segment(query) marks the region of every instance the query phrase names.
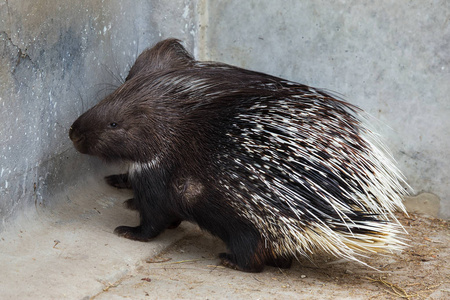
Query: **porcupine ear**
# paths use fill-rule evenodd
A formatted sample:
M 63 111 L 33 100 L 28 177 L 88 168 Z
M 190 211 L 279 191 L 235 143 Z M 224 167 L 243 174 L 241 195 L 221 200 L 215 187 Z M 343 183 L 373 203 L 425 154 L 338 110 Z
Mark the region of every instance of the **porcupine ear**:
M 134 64 L 131 68 L 127 77 L 126 81 L 143 72 L 153 72 L 161 70 L 173 69 L 188 68 L 192 66 L 195 62 L 195 60 L 192 56 L 181 44 L 179 40 L 175 39 L 166 39 L 158 43 L 154 46 L 143 51 L 139 56 Z

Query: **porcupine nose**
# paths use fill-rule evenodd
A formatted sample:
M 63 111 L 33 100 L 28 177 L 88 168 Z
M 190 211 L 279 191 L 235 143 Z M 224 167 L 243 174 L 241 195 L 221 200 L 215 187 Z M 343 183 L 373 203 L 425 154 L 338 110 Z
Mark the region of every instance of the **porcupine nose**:
M 69 138 L 75 143 L 80 141 L 85 138 L 83 134 L 81 134 L 80 127 L 80 122 L 78 118 L 71 126 L 69 130 Z
M 84 146 L 85 136 L 84 134 L 80 133 L 80 132 L 77 128 L 76 124 L 75 123 L 70 127 L 69 132 L 69 137 L 72 141 L 74 145 L 74 146 L 78 151 L 82 153 L 86 153 L 86 150 Z
M 69 130 L 69 137 L 72 141 L 73 133 L 73 127 L 71 126 Z
M 73 125 L 72 125 L 69 130 L 69 138 L 74 142 L 80 141 L 81 137 L 74 128 Z

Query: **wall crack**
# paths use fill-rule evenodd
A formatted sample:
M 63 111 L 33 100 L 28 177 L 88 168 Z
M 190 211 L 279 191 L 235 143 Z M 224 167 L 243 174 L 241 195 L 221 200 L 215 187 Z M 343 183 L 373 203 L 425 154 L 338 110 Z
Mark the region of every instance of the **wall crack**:
M 22 49 L 18 44 L 14 43 L 8 32 L 4 31 L 0 31 L 0 36 L 3 35 L 5 41 L 9 42 L 9 44 L 17 50 L 17 58 L 16 63 L 11 73 L 15 73 L 16 69 L 20 65 L 22 61 L 26 60 L 30 61 L 34 68 L 40 71 L 41 73 L 41 71 L 38 67 L 37 63 L 33 61 L 33 60 L 27 52 L 27 49 Z

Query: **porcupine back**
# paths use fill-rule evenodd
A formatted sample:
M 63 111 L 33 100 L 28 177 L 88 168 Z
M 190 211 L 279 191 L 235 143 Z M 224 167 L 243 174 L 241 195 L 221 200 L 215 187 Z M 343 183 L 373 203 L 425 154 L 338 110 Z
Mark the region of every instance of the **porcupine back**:
M 366 127 L 364 118 L 360 110 L 319 90 L 266 75 L 224 65 L 202 64 L 203 69 L 220 70 L 222 85 L 216 86 L 216 73 L 195 86 L 196 93 L 208 95 L 210 103 L 234 102 L 233 108 L 221 125 L 225 127 L 223 136 L 217 144 L 217 152 L 213 160 L 217 174 L 218 187 L 230 202 L 237 214 L 253 223 L 273 250 L 280 255 L 308 255 L 321 250 L 339 257 L 355 259 L 355 250 L 377 252 L 390 250 L 402 245 L 396 236 L 402 229 L 393 214 L 395 210 L 405 210 L 400 197 L 405 194 L 403 177 L 390 159 L 383 145 L 374 133 Z M 247 81 L 240 83 L 240 74 L 245 74 Z M 219 99 L 225 95 L 233 100 Z M 235 76 L 226 76 L 228 71 Z

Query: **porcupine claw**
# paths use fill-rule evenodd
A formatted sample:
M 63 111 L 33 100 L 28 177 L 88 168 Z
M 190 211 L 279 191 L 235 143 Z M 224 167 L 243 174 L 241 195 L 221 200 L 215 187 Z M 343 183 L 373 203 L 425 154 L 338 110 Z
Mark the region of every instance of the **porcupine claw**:
M 125 226 L 120 226 L 116 228 L 115 227 L 114 233 L 118 235 L 119 236 L 129 239 L 143 242 L 147 242 L 151 240 L 154 236 L 149 235 L 144 233 L 142 229 L 142 226 L 133 227 Z

